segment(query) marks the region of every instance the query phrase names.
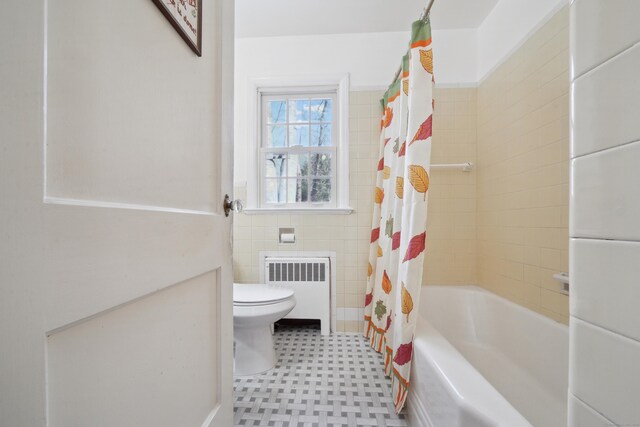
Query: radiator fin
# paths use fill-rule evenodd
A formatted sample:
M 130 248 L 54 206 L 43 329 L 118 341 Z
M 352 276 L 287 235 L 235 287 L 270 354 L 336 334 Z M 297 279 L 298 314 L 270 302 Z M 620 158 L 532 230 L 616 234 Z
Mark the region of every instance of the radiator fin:
M 312 263 L 298 261 L 294 262 L 268 262 L 268 278 L 269 282 L 324 282 L 327 278 L 327 272 L 326 270 L 327 264 L 323 263 Z

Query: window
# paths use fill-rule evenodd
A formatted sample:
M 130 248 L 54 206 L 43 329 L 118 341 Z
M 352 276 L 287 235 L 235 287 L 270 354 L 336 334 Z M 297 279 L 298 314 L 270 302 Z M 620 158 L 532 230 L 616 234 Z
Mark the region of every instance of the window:
M 350 214 L 348 186 L 349 182 L 348 134 L 349 75 L 337 75 L 280 77 L 250 79 L 247 130 L 251 146 L 246 163 L 247 171 L 247 214 L 285 211 L 296 213 L 321 213 Z
M 261 105 L 260 163 L 262 168 L 261 203 L 263 207 L 335 207 L 337 198 L 336 165 L 338 139 L 334 130 L 336 126 L 336 117 L 335 113 L 336 91 L 319 93 L 295 93 L 263 94 Z

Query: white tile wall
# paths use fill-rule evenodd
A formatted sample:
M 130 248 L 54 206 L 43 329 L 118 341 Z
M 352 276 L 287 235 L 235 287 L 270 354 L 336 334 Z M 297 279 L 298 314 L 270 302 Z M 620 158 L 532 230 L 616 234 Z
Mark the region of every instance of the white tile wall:
M 582 402 L 574 396 L 570 394 L 568 404 L 568 411 L 569 425 L 573 426 L 588 427 L 602 427 L 611 426 L 615 425 L 611 421 L 607 419 L 587 405 Z
M 572 150 L 572 155 L 577 156 L 635 141 L 640 140 L 640 121 L 638 117 L 640 106 L 640 43 L 577 79 L 574 84 L 574 105 L 573 114 L 574 128 Z
M 640 300 L 640 242 L 627 242 L 606 240 L 572 239 L 570 244 L 572 281 L 580 285 L 573 288 L 570 300 L 572 314 L 581 319 L 640 341 L 640 324 L 637 313 Z
M 640 240 L 640 192 L 637 187 L 640 182 L 640 142 L 598 152 L 572 160 L 572 182 L 570 220 L 570 234 L 574 237 L 583 237 L 626 240 Z
M 640 418 L 640 383 L 638 373 L 640 358 L 640 342 L 622 336 L 572 317 L 570 325 L 570 345 L 573 356 L 570 367 L 571 393 L 618 425 L 638 425 Z
M 573 97 L 570 236 L 571 323 L 569 427 L 585 427 L 611 425 L 640 425 L 640 190 L 640 171 L 636 163 L 640 156 L 640 52 L 640 26 L 636 23 L 640 12 L 640 2 L 636 0 L 573 0 L 571 7 L 571 44 Z
M 571 11 L 572 51 L 576 53 L 573 60 L 574 76 L 579 76 L 588 70 L 598 65 L 627 48 L 640 41 L 640 26 L 637 19 L 640 15 L 640 2 L 636 0 L 579 0 L 574 2 Z

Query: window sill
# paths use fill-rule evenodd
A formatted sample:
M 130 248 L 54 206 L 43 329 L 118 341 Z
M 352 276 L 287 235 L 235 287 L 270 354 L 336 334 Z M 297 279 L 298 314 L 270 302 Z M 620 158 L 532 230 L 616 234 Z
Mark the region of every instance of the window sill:
M 250 215 L 273 214 L 280 214 L 291 215 L 295 214 L 318 215 L 348 215 L 353 213 L 354 209 L 349 207 L 345 208 L 247 208 L 243 210 L 243 213 Z

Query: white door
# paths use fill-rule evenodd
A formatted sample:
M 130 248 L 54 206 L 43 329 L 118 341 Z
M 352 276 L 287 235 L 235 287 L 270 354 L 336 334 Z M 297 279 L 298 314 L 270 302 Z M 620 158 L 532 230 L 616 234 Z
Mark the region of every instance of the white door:
M 26 0 L 0 14 L 0 425 L 33 427 L 226 426 L 232 425 L 232 314 L 231 217 L 225 217 L 222 207 L 224 195 L 232 192 L 233 0 L 202 1 L 203 57 L 195 56 L 151 0 L 126 1 Z

